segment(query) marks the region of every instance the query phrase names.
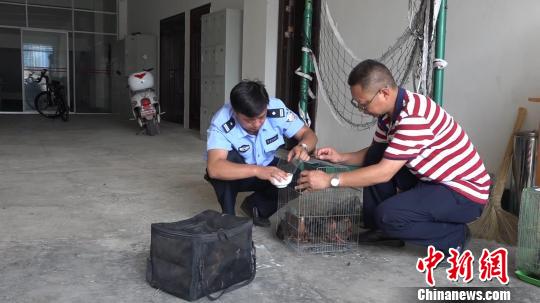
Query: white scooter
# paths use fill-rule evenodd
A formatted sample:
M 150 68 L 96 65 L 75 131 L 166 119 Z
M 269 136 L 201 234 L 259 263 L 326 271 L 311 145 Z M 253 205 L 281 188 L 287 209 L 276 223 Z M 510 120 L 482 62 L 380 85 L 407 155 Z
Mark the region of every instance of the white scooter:
M 128 78 L 128 84 L 130 91 L 131 108 L 134 117 L 141 129 L 145 130 L 147 135 L 153 136 L 159 134 L 160 130 L 159 126 L 160 122 L 160 107 L 157 96 L 153 88 L 154 86 L 154 76 L 149 72 L 153 69 L 145 69 L 143 71 L 131 74 Z

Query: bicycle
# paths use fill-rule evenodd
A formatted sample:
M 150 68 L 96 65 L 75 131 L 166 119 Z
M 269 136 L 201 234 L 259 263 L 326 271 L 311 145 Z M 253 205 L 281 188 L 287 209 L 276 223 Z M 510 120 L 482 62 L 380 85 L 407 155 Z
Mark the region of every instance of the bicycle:
M 64 98 L 64 86 L 59 81 L 55 80 L 49 81 L 48 70 L 44 68 L 36 82 L 41 83 L 42 79 L 45 79 L 43 91 L 36 96 L 34 100 L 35 109 L 43 116 L 49 118 L 55 118 L 59 116 L 64 121 L 69 121 L 69 107 Z

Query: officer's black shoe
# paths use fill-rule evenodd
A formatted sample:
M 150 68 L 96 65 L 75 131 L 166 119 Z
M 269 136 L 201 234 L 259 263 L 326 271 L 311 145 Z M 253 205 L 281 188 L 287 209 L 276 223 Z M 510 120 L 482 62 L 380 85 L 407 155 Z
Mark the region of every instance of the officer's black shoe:
M 364 245 L 375 245 L 384 246 L 397 247 L 401 247 L 405 245 L 404 241 L 396 238 L 391 238 L 385 235 L 379 230 L 369 230 L 359 234 L 358 239 L 358 243 Z
M 249 201 L 250 200 L 246 198 L 241 205 L 241 210 L 249 217 L 251 217 L 255 226 L 263 227 L 267 227 L 271 226 L 270 220 L 268 218 L 264 218 L 260 216 L 257 208 L 255 207 L 251 207 Z

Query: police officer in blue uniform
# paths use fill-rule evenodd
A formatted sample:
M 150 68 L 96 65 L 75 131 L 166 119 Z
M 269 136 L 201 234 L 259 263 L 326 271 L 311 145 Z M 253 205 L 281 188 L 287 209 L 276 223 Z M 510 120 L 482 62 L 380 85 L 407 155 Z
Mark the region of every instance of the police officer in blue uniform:
M 268 218 L 277 210 L 277 188 L 269 182 L 271 179 L 284 180 L 288 174 L 276 167 L 277 161 L 275 154 L 278 148 L 285 143 L 284 136 L 288 138 L 294 137 L 298 141 L 298 145 L 291 149 L 287 156 L 290 162 L 294 157 L 305 161 L 309 160 L 309 154 L 315 149 L 317 138 L 313 131 L 303 123 L 295 113 L 286 107 L 280 99 L 270 98 L 262 83 L 254 81 L 242 81 L 233 88 L 230 94 L 230 103 L 224 105 L 214 116 L 208 130 L 207 149 L 207 173 L 206 178 L 213 186 L 222 209 L 223 213 L 234 215 L 237 192 L 254 191 L 252 195 L 247 198 L 241 206 L 242 210 L 252 217 L 255 225 L 262 226 L 270 226 Z

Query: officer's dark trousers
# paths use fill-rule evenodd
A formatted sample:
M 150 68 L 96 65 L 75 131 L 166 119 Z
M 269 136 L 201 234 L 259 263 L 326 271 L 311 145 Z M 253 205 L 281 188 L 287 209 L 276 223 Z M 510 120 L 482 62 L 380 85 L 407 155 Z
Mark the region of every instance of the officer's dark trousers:
M 380 229 L 388 236 L 398 238 L 408 242 L 426 246 L 433 245 L 438 249 L 443 250 L 458 246 L 464 242 L 466 223 L 474 221 L 481 215 L 484 206 L 474 202 L 443 185 L 419 181 L 405 166 L 388 182 L 364 188 L 363 199 L 364 222 L 368 229 Z M 387 144 L 375 143 L 369 148 L 365 159 L 364 166 L 375 164 L 381 160 Z M 396 188 L 400 189 L 399 194 Z
M 257 207 L 260 217 L 268 217 L 274 213 L 277 209 L 277 188 L 268 181 L 254 177 L 249 178 L 236 180 L 219 180 L 209 178 L 209 181 L 212 185 L 222 208 L 222 212 L 228 214 L 235 215 L 235 206 L 237 194 L 241 192 L 255 191 L 249 198 L 249 207 Z M 243 158 L 235 149 L 228 152 L 227 160 L 236 163 L 245 163 Z M 275 166 L 278 162 L 276 158 L 268 166 Z

